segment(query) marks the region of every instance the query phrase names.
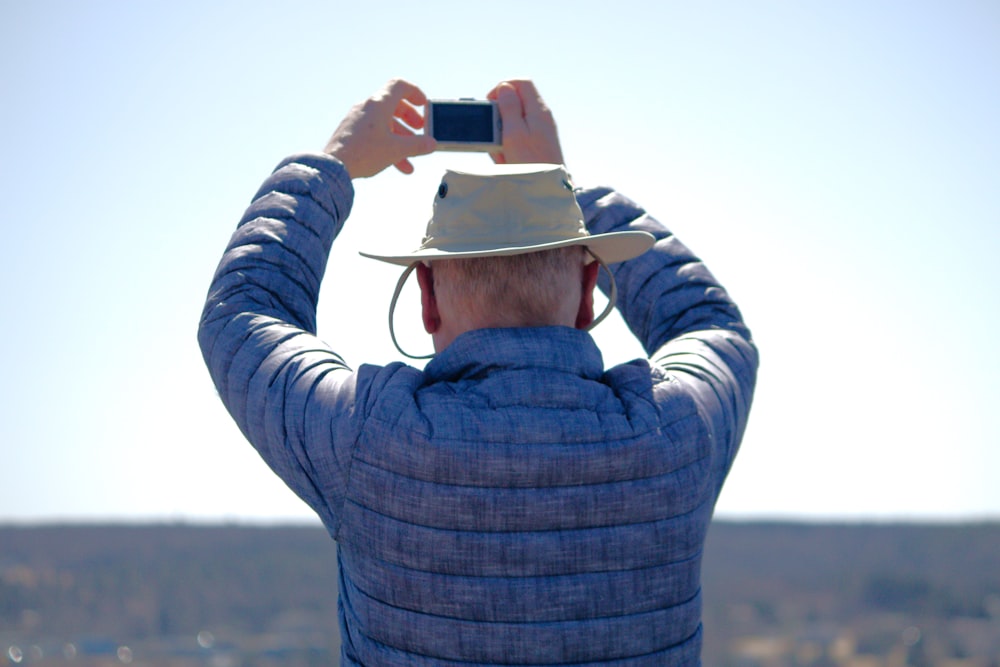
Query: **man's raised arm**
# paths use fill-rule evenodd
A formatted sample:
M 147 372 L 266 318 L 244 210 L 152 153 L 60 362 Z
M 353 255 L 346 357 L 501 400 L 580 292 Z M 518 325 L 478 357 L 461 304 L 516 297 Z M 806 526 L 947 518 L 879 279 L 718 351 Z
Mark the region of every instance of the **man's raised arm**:
M 353 108 L 331 137 L 324 154 L 297 155 L 284 160 L 259 189 L 232 236 L 211 283 L 197 335 L 206 364 L 222 400 L 243 433 L 274 471 L 330 525 L 335 525 L 329 502 L 337 503 L 338 469 L 332 431 L 318 420 L 304 418 L 321 395 L 327 421 L 349 409 L 353 396 L 351 375 L 341 358 L 315 336 L 317 302 L 329 252 L 351 209 L 354 193 L 350 178 L 371 176 L 394 164 L 406 174 L 413 169 L 407 158 L 433 150 L 434 140 L 414 134 L 409 127 L 421 128 L 422 118 L 414 107 L 424 102 L 423 92 L 405 81 L 392 81 L 375 96 Z

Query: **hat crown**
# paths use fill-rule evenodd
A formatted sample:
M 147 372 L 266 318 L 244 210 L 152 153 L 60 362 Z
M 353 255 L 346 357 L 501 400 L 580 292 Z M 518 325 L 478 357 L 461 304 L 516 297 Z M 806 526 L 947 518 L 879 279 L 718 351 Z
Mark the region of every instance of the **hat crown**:
M 559 164 L 494 165 L 487 171 L 474 172 L 450 170 L 446 172 L 435 197 L 432 217 L 428 223 L 422 244 L 415 250 L 390 254 L 362 252 L 364 256 L 407 267 L 415 262 L 447 259 L 498 256 L 536 252 L 574 245 L 584 246 L 608 263 L 620 262 L 638 256 L 650 248 L 656 240 L 650 233 L 633 228 L 590 235 L 567 170 Z
M 589 236 L 567 172 L 563 166 L 544 164 L 498 166 L 488 172 L 478 173 L 449 170 L 445 173 L 434 201 L 433 213 L 420 249 L 435 249 L 450 252 L 470 252 L 532 246 L 581 238 Z

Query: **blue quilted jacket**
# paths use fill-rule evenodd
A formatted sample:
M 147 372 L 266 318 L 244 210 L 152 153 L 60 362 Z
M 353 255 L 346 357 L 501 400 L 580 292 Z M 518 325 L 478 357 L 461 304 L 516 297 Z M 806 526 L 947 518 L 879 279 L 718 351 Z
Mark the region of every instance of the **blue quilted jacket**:
M 343 666 L 574 665 L 631 666 L 698 665 L 701 644 L 700 569 L 702 549 L 715 502 L 745 429 L 758 357 L 737 309 L 704 266 L 661 225 L 629 200 L 608 189 L 582 190 L 577 195 L 592 233 L 631 227 L 656 235 L 656 248 L 637 259 L 612 266 L 620 292 L 618 308 L 650 357 L 607 369 L 589 333 L 562 327 L 478 330 L 461 335 L 421 371 L 401 363 L 352 369 L 315 335 L 315 310 L 329 250 L 351 209 L 354 189 L 340 163 L 324 155 L 298 155 L 283 162 L 261 188 L 233 236 L 213 281 L 198 333 L 204 357 L 223 401 L 244 434 L 278 475 L 317 512 L 338 545 Z

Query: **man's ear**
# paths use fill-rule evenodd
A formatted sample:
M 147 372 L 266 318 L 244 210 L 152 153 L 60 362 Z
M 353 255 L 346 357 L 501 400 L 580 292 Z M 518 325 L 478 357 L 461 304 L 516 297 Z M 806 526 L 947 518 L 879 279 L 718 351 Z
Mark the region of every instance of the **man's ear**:
M 437 332 L 441 324 L 440 316 L 434 290 L 432 268 L 427 264 L 423 263 L 419 263 L 416 268 L 417 277 L 421 292 L 422 318 L 425 329 L 428 334 L 433 334 Z
M 597 282 L 600 265 L 598 261 L 593 261 L 588 264 L 584 265 L 582 271 L 582 283 L 581 298 L 575 324 L 576 329 L 585 330 L 590 326 L 594 319 L 594 291 Z

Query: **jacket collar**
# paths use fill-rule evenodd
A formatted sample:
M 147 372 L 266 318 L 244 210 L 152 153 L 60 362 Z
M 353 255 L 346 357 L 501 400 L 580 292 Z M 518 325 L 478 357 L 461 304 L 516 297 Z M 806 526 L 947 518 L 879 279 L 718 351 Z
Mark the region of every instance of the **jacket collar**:
M 480 376 L 498 370 L 527 369 L 545 369 L 568 373 L 595 380 L 604 375 L 603 358 L 590 333 L 563 326 L 547 327 L 479 329 L 461 334 L 444 350 L 429 361 L 424 370 L 428 382 L 452 381 Z

